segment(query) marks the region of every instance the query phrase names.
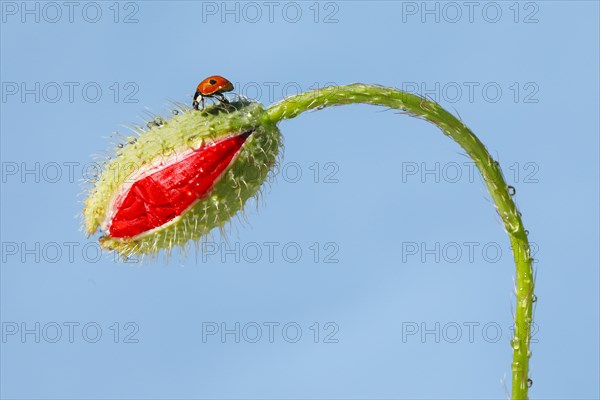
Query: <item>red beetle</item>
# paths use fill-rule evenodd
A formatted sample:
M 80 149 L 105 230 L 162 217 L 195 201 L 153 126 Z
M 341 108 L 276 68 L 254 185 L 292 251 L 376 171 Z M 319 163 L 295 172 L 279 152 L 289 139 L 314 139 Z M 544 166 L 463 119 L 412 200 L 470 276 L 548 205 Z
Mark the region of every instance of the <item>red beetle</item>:
M 204 109 L 205 98 L 216 98 L 223 103 L 228 103 L 228 100 L 224 97 L 222 93 L 232 91 L 234 88 L 233 84 L 228 80 L 221 76 L 215 75 L 207 78 L 200 82 L 195 92 L 192 107 L 198 111 L 200 103 L 202 105 L 202 109 Z

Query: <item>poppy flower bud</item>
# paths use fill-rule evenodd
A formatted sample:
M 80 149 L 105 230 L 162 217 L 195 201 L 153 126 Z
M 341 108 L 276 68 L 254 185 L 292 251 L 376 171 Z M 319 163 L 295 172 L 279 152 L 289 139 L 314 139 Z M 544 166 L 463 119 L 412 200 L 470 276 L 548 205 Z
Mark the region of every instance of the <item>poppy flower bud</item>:
M 244 100 L 238 102 L 211 106 L 202 112 L 190 109 L 182 110 L 169 120 L 156 119 L 148 124 L 149 129 L 142 131 L 138 138 L 119 145 L 115 157 L 107 161 L 95 184 L 90 190 L 83 213 L 85 230 L 91 235 L 99 229 L 105 234 L 99 239 L 103 248 L 116 251 L 124 256 L 152 254 L 162 249 L 170 250 L 174 246 L 184 246 L 188 241 L 198 240 L 217 227 L 221 227 L 243 208 L 248 199 L 257 195 L 276 160 L 281 146 L 281 135 L 276 125 L 265 117 L 265 111 L 261 104 Z

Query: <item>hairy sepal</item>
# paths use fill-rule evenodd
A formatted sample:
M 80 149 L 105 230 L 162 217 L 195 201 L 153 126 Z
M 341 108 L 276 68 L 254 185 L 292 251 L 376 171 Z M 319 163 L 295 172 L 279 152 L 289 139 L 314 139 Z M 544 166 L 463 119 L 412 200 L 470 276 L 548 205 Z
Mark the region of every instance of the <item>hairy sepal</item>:
M 164 225 L 132 238 L 114 238 L 106 234 L 100 238 L 101 247 L 115 251 L 126 257 L 153 254 L 163 249 L 170 250 L 176 246 L 184 246 L 190 241 L 197 241 L 217 227 L 221 227 L 243 208 L 248 199 L 257 194 L 275 162 L 281 145 L 281 135 L 275 124 L 265 117 L 265 109 L 257 102 L 241 101 L 227 105 L 210 106 L 204 111 L 185 109 L 169 120 L 162 121 L 116 150 L 116 156 L 108 161 L 88 195 L 83 213 L 85 229 L 89 235 L 106 228 L 109 216 L 115 212 L 109 208 L 114 200 L 140 171 L 174 159 L 178 155 L 230 136 L 250 131 L 254 132 L 247 139 L 234 159 L 206 196 L 200 199 L 178 217 Z

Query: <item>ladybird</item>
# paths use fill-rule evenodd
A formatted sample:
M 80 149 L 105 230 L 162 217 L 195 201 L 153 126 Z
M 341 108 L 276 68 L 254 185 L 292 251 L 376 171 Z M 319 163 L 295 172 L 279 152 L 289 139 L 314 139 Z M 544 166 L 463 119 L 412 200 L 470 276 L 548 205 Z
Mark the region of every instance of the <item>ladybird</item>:
M 199 105 L 202 104 L 202 109 L 204 109 L 204 104 L 205 98 L 215 98 L 224 103 L 228 103 L 228 100 L 224 97 L 222 93 L 232 91 L 234 88 L 233 84 L 228 80 L 222 76 L 214 75 L 202 80 L 197 87 L 193 100 L 193 108 L 197 110 L 199 109 Z

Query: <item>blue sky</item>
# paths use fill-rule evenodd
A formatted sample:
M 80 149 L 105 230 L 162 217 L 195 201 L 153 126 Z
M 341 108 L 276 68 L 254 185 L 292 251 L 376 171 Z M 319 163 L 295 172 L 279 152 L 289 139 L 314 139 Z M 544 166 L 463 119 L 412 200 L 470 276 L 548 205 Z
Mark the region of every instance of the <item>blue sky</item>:
M 598 4 L 594 2 L 394 2 L 390 1 L 237 3 L 174 1 L 43 3 L 1 2 L 1 148 L 2 170 L 1 215 L 1 397 L 6 398 L 327 398 L 503 398 L 510 381 L 513 267 L 508 240 L 477 172 L 458 146 L 426 122 L 361 104 L 310 113 L 280 124 L 286 148 L 279 176 L 265 191 L 264 204 L 246 209 L 248 223 L 235 221 L 224 244 L 217 233 L 205 250 L 142 263 L 116 261 L 114 255 L 98 253 L 97 237 L 87 238 L 79 231 L 82 194 L 94 169 L 94 156 L 108 147 L 107 135 L 139 120 L 145 110 L 168 114 L 168 100 L 190 101 L 198 81 L 211 74 L 227 76 L 239 92 L 268 105 L 290 94 L 330 84 L 375 83 L 423 93 L 457 114 L 476 133 L 501 164 L 536 250 L 537 300 L 531 364 L 532 398 L 599 398 L 599 281 Z

